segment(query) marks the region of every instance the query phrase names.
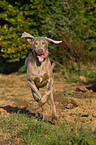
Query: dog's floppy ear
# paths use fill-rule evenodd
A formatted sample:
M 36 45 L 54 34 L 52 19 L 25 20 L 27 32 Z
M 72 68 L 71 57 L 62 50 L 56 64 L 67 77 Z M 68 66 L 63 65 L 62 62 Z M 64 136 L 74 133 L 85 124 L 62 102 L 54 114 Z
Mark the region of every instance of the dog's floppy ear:
M 31 45 L 33 41 L 33 39 L 27 39 L 27 40 Z
M 58 44 L 62 42 L 63 41 L 56 41 L 52 39 L 46 37 L 45 36 L 46 40 L 53 42 L 53 43 Z
M 26 32 L 24 32 L 21 37 L 21 38 L 26 37 L 30 37 L 30 38 L 34 39 L 34 36 L 33 36 Z
M 35 37 L 26 32 L 24 32 L 21 37 L 21 38 L 26 37 L 30 37 L 32 39 L 27 39 L 27 40 L 31 45 L 34 38 Z

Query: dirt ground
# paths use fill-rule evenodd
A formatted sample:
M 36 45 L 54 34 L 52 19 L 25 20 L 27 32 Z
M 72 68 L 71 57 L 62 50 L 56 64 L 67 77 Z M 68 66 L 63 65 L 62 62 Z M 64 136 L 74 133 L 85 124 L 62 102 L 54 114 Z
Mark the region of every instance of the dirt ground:
M 96 81 L 91 81 L 86 83 L 82 83 L 80 82 L 68 84 L 64 82 L 64 78 L 63 77 L 59 77 L 54 80 L 54 98 L 56 106 L 57 113 L 60 122 L 70 122 L 70 121 L 74 123 L 77 122 L 81 124 L 82 122 L 85 126 L 89 126 L 92 127 L 93 130 L 96 129 Z M 42 111 L 34 100 L 31 94 L 31 91 L 28 84 L 26 80 L 26 74 L 22 74 L 15 73 L 7 75 L 1 74 L 0 75 L 0 116 L 7 116 L 11 114 L 12 113 L 25 113 L 26 115 L 35 117 L 36 119 L 40 119 L 42 115 Z M 51 117 L 51 112 L 50 105 L 50 101 L 48 101 L 48 103 L 46 105 L 48 112 L 48 117 L 50 123 Z M 45 90 L 45 87 L 42 91 L 41 89 L 42 94 Z M 83 79 L 81 76 L 81 80 Z

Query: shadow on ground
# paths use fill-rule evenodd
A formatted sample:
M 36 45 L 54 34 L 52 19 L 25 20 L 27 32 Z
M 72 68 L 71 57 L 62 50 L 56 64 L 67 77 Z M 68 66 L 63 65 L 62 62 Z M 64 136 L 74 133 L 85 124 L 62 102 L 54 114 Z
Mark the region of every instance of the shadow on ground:
M 86 86 L 86 88 L 89 90 L 93 90 L 91 91 L 96 92 L 96 80 L 91 80 L 93 81 L 89 81 L 83 84 L 87 85 Z
M 23 108 L 15 107 L 8 105 L 6 106 L 2 106 L 4 107 L 0 106 L 0 108 L 1 108 L 5 110 L 9 113 L 18 113 L 27 115 L 29 118 L 33 117 L 41 121 L 42 119 L 42 115 L 39 113 L 34 113 L 36 112 L 33 113 L 29 111 L 26 107 Z M 48 121 L 50 124 L 55 125 L 55 123 L 50 121 Z
M 40 118 L 40 116 L 39 112 L 37 117 L 36 113 L 32 113 L 27 109 L 25 108 L 27 107 L 21 108 L 17 107 L 13 107 L 9 105 L 6 106 L 2 107 L 0 105 L 0 109 L 1 108 L 5 110 L 9 113 L 16 113 L 25 114 L 29 117 L 33 117 L 32 116 L 36 118 Z

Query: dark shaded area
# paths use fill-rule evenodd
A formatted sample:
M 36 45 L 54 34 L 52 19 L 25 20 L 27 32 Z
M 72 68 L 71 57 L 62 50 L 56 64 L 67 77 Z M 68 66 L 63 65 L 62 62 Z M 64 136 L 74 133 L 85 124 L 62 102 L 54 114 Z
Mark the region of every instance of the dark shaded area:
M 80 117 L 88 117 L 88 114 L 85 114 Z
M 26 60 L 16 61 L 18 62 L 12 62 L 10 63 L 3 60 L 0 60 L 0 73 L 4 73 L 7 74 L 18 71 L 19 68 L 24 65 L 24 61 Z
M 0 18 L 0 25 L 4 25 L 5 24 L 10 25 L 10 21 L 9 23 L 8 21 L 3 19 L 4 18 Z
M 4 109 L 5 110 L 9 113 L 18 113 L 27 115 L 29 118 L 33 117 L 37 119 L 42 120 L 42 115 L 39 113 L 37 113 L 33 112 L 33 113 L 29 111 L 26 107 L 23 108 L 15 107 L 9 105 L 2 107 L 1 105 L 0 108 Z M 55 125 L 55 123 L 53 123 L 50 121 L 48 121 L 50 124 Z
M 76 88 L 76 91 L 85 93 L 86 91 L 79 88 Z
M 93 90 L 91 91 L 96 92 L 96 80 L 91 80 L 93 81 L 89 81 L 83 84 L 87 85 L 87 87 L 85 87 L 89 90 Z
M 36 118 L 40 118 L 41 119 L 39 112 L 37 116 L 36 117 L 36 113 L 31 113 L 28 109 L 27 110 L 25 106 L 24 108 L 15 107 L 8 105 L 3 107 L 0 106 L 0 108 L 1 108 L 5 110 L 9 113 L 16 113 L 25 114 L 29 116 L 27 117 L 32 117 L 32 116 Z

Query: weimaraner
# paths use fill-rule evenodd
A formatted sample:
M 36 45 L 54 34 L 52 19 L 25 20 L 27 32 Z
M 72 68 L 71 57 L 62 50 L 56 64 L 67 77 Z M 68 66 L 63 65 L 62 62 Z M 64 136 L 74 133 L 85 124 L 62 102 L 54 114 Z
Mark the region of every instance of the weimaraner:
M 31 45 L 32 49 L 32 53 L 26 58 L 25 62 L 25 66 L 27 74 L 26 76 L 32 92 L 34 98 L 42 108 L 43 114 L 43 121 L 47 122 L 47 111 L 45 107 L 45 103 L 46 103 L 50 95 L 51 104 L 52 114 L 52 121 L 53 119 L 57 120 L 58 118 L 56 114 L 56 110 L 53 97 L 53 71 L 54 63 L 51 67 L 51 64 L 48 55 L 48 41 L 50 41 L 57 44 L 61 43 L 63 41 L 56 41 L 46 37 L 34 37 L 31 35 L 25 32 L 24 32 L 21 37 L 21 38 L 26 37 L 32 38 L 27 40 Z M 45 87 L 43 86 L 47 86 L 47 90 L 45 92 L 43 96 L 41 94 L 39 90 L 39 88 Z

